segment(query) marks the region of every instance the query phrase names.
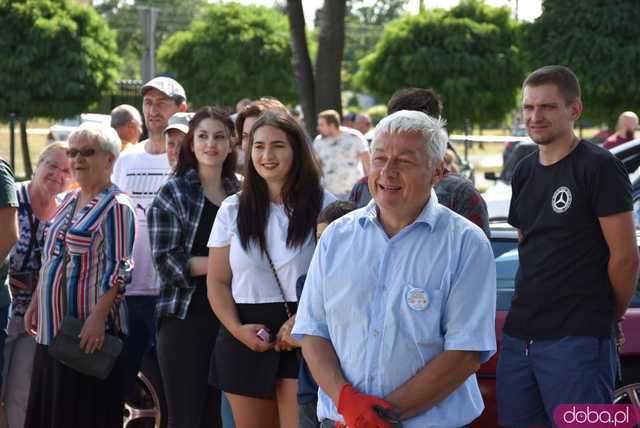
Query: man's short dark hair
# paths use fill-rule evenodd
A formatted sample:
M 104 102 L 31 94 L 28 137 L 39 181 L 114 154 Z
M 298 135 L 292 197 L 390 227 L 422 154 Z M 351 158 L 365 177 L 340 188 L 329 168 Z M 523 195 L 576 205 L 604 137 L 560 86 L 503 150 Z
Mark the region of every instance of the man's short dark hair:
M 326 206 L 320 213 L 318 217 L 318 223 L 324 223 L 329 224 L 357 208 L 354 202 L 350 201 L 338 200 Z
M 409 110 L 422 112 L 434 118 L 438 118 L 442 115 L 443 105 L 441 97 L 435 90 L 430 88 L 426 89 L 420 88 L 403 88 L 396 91 L 389 100 L 387 107 L 389 115 L 401 110 Z
M 327 123 L 328 124 L 332 124 L 337 128 L 339 128 L 341 123 L 340 121 L 340 117 L 339 113 L 335 110 L 324 110 L 318 114 L 318 118 L 323 118 Z
M 579 82 L 573 71 L 567 67 L 560 65 L 549 65 L 540 68 L 531 73 L 525 80 L 523 84 L 523 89 L 528 86 L 533 87 L 549 84 L 555 84 L 560 93 L 564 98 L 566 103 L 570 104 L 577 100 L 581 99 L 581 90 Z

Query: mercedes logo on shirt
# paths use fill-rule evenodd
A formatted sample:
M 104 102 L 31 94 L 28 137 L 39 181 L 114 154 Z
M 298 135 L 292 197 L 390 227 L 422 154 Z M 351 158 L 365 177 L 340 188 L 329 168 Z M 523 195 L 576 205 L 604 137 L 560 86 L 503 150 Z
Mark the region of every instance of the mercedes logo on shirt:
M 554 211 L 559 214 L 563 213 L 567 211 L 571 205 L 572 199 L 572 195 L 570 189 L 564 186 L 560 186 L 553 194 L 551 204 Z

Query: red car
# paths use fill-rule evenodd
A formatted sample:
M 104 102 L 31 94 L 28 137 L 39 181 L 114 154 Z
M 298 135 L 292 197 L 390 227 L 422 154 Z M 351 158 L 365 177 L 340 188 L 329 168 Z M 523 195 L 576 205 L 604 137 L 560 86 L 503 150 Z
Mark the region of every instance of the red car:
M 499 351 L 502 337 L 502 330 L 514 291 L 515 277 L 518 266 L 517 239 L 516 229 L 504 222 L 491 223 L 491 241 L 495 256 L 497 273 L 496 332 L 497 346 Z M 615 403 L 631 403 L 640 407 L 640 292 L 638 289 L 626 314 L 622 326 L 626 341 L 621 350 L 620 356 L 622 367 L 622 380 L 618 385 L 615 395 Z M 485 405 L 485 411 L 469 426 L 473 428 L 494 428 L 498 426 L 496 399 L 496 370 L 498 359 L 498 352 L 492 358 L 481 366 L 477 374 L 478 381 Z M 640 233 L 637 237 L 640 243 Z

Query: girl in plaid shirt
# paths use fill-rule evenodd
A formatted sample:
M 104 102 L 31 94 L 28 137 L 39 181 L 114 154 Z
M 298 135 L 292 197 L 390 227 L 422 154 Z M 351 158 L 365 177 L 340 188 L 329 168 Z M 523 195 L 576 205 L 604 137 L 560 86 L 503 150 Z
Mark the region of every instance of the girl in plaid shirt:
M 235 154 L 232 149 L 233 123 L 227 114 L 215 107 L 205 107 L 198 111 L 191 120 L 186 140 L 180 148 L 178 160 L 174 174 L 158 193 L 147 214 L 153 260 L 161 281 L 161 290 L 157 308 L 158 320 L 158 356 L 167 403 L 169 427 L 221 427 L 220 414 L 220 392 L 208 385 L 209 362 L 220 323 L 209 306 L 206 291 L 207 256 L 207 241 L 218 209 L 223 199 L 237 191 L 240 186 L 235 176 Z

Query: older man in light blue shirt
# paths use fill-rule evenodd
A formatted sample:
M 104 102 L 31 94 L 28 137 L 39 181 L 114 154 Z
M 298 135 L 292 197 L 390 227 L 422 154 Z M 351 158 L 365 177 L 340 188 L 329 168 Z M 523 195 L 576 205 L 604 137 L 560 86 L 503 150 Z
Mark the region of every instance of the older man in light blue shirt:
M 319 387 L 318 417 L 326 427 L 337 422 L 360 428 L 390 426 L 389 419 L 399 418 L 405 428 L 460 427 L 473 421 L 484 408 L 475 373 L 481 363 L 487 361 L 495 351 L 495 266 L 490 244 L 480 228 L 439 204 L 432 187 L 441 172 L 447 137 L 441 121 L 419 112 L 400 111 L 382 120 L 375 130 L 369 186 L 374 199 L 365 207 L 351 213 L 330 225 L 324 233 L 313 257 L 298 310 L 293 334 L 302 342 L 303 354 Z M 377 405 L 393 412 L 382 416 L 372 408 Z

